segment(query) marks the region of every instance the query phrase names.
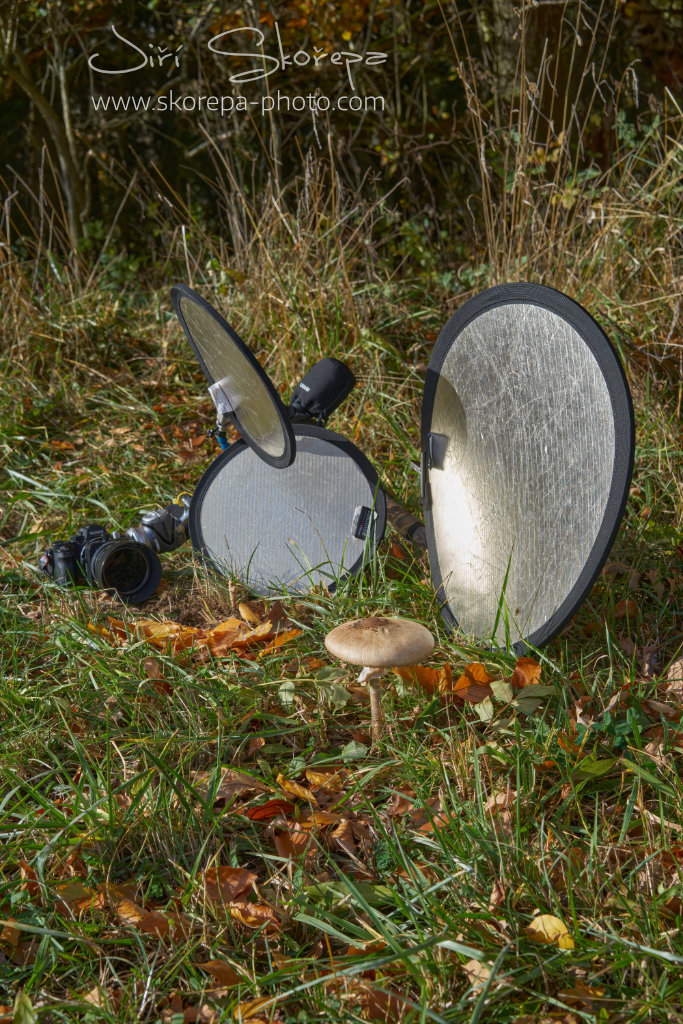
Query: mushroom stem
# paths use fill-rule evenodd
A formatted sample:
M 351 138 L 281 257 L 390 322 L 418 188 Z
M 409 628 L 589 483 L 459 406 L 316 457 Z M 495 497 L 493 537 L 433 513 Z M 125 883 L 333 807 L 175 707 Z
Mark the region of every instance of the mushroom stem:
M 378 744 L 383 737 L 386 730 L 386 719 L 382 708 L 381 699 L 381 686 L 379 681 L 376 677 L 368 681 L 370 699 L 371 721 L 371 728 L 373 744 Z
M 381 700 L 382 691 L 380 681 L 385 674 L 383 669 L 365 667 L 358 677 L 359 682 L 366 682 L 369 689 L 371 718 L 371 732 L 373 745 L 377 746 L 387 731 L 387 723 L 383 710 Z

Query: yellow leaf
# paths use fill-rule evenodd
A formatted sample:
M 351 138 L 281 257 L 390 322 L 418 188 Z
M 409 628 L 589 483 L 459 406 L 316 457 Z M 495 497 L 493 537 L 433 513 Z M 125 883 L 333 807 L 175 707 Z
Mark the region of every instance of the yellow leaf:
M 525 930 L 527 935 L 530 940 L 540 944 L 554 944 L 563 949 L 572 949 L 576 946 L 574 940 L 562 920 L 553 915 L 543 914 L 534 918 Z
M 307 801 L 317 805 L 317 801 L 314 795 L 306 788 L 295 781 L 286 779 L 280 772 L 276 780 L 283 790 L 290 795 Z

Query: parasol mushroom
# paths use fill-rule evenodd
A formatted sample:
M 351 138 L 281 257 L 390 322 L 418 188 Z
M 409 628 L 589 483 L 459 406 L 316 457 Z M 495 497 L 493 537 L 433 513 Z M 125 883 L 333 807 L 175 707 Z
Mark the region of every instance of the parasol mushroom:
M 382 710 L 380 681 L 389 667 L 415 665 L 431 653 L 434 646 L 434 639 L 430 631 L 420 624 L 411 620 L 394 617 L 373 616 L 343 623 L 332 630 L 325 638 L 325 644 L 328 651 L 342 661 L 364 667 L 358 678 L 360 682 L 367 682 L 370 694 L 371 724 L 373 745 L 377 745 L 386 731 L 386 720 Z

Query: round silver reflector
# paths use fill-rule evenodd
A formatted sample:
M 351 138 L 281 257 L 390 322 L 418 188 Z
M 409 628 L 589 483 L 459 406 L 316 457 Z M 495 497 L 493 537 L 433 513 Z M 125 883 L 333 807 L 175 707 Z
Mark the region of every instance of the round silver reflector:
M 294 439 L 288 415 L 271 380 L 248 348 L 233 329 L 213 307 L 187 285 L 177 284 L 171 290 L 172 302 L 184 332 L 211 386 L 210 391 L 215 402 L 217 395 L 243 438 L 265 462 L 273 466 L 288 466 L 294 457 Z
M 422 411 L 423 497 L 432 575 L 447 623 L 478 639 L 490 639 L 497 646 L 537 646 L 549 640 L 567 623 L 593 584 L 615 538 L 629 490 L 634 454 L 634 421 L 630 393 L 619 359 L 603 331 L 583 308 L 563 294 L 541 285 L 511 284 L 494 287 L 465 303 L 445 325 L 436 343 L 428 368 Z
M 295 425 L 296 458 L 290 466 L 279 470 L 266 464 L 243 442 L 235 443 L 209 466 L 194 491 L 190 508 L 189 527 L 193 545 L 219 573 L 236 577 L 265 597 L 282 591 L 302 592 L 321 582 L 332 589 L 346 576 L 359 572 L 368 554 L 382 540 L 386 518 L 385 499 L 373 467 L 354 445 L 326 429 L 305 425 Z

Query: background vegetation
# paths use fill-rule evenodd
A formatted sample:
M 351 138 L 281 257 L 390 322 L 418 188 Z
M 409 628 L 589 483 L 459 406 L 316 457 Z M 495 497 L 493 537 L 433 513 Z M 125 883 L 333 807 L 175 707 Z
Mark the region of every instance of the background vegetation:
M 680 619 L 681 214 L 683 171 L 679 0 L 617 3 L 293 3 L 258 5 L 151 3 L 6 3 L 0 12 L 3 207 L 0 222 L 2 358 L 2 680 L 0 684 L 0 1019 L 68 1021 L 211 1020 L 681 1021 L 682 849 Z M 425 562 L 393 537 L 366 573 L 333 599 L 322 593 L 274 612 L 205 577 L 187 550 L 167 559 L 165 585 L 124 640 L 105 618 L 121 611 L 106 595 L 50 589 L 32 568 L 43 546 L 93 519 L 121 528 L 194 484 L 213 454 L 205 386 L 170 309 L 169 286 L 185 279 L 223 310 L 286 394 L 321 354 L 349 361 L 360 383 L 331 425 L 370 454 L 389 490 L 418 512 L 415 459 L 423 376 L 437 331 L 468 295 L 505 280 L 544 281 L 579 299 L 600 321 L 623 356 L 637 407 L 637 453 L 631 500 L 610 564 L 571 626 L 526 671 L 504 654 L 491 656 L 442 631 Z M 354 71 L 358 94 L 383 96 L 385 112 L 216 117 L 188 112 L 96 111 L 91 96 L 228 94 L 228 69 L 205 45 L 212 35 L 243 24 L 262 27 L 267 54 L 300 47 L 386 51 L 387 64 Z M 344 617 L 386 611 L 417 617 L 438 634 L 433 672 L 394 681 L 386 698 L 394 733 L 379 756 L 370 756 L 365 692 L 324 654 L 323 634 Z M 198 641 L 229 615 L 264 622 L 285 612 L 298 636 L 271 650 Z M 251 101 L 266 89 L 334 97 L 350 92 L 342 67 L 288 69 L 242 89 Z M 96 52 L 109 68 L 130 66 L 131 50 L 110 32 L 112 23 L 139 47 L 183 46 L 181 61 L 117 76 L 93 73 L 87 58 Z M 484 661 L 488 680 L 459 686 L 463 666 Z M 178 622 L 150 649 L 148 620 Z

